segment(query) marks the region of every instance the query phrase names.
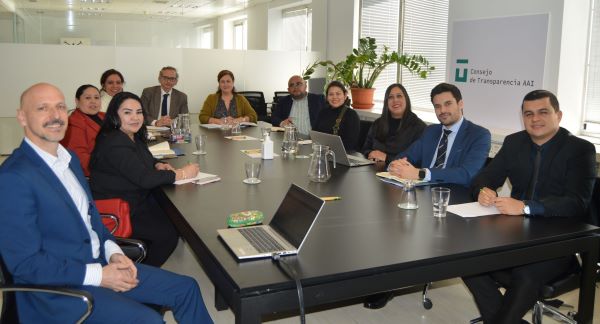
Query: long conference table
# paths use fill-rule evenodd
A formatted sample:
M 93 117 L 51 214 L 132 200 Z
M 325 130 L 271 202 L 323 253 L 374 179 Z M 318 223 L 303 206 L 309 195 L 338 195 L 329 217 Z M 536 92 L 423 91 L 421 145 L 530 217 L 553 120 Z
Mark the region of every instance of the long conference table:
M 550 259 L 579 252 L 584 260 L 579 296 L 578 323 L 592 323 L 595 292 L 595 262 L 598 258 L 599 237 L 597 227 L 564 219 L 533 219 L 516 216 L 496 215 L 465 219 L 450 213 L 443 219 L 433 218 L 429 186 L 419 187 L 417 193 L 419 207 L 416 211 L 397 208 L 402 192 L 400 187 L 383 182 L 374 175 L 382 166 L 347 167 L 339 165 L 333 170 L 331 179 L 325 183 L 312 183 L 307 177 L 309 158 L 277 158 L 262 161 L 261 184 L 248 185 L 241 182 L 245 177 L 244 162 L 252 160 L 239 150 L 260 148 L 260 141 L 236 141 L 225 139 L 222 130 L 197 128 L 193 131 L 208 135 L 207 155 L 193 156 L 194 144 L 174 144 L 187 154 L 169 162 L 176 166 L 191 162 L 199 163 L 202 172 L 220 175 L 221 181 L 200 186 L 193 184 L 164 186 L 156 192 L 157 198 L 195 255 L 215 287 L 215 305 L 218 310 L 232 309 L 237 323 L 260 323 L 263 315 L 279 313 L 297 314 L 299 304 L 295 281 L 269 258 L 240 262 L 217 235 L 216 229 L 225 228 L 228 214 L 245 210 L 259 210 L 265 213 L 265 223 L 269 222 L 291 184 L 295 183 L 318 196 L 340 196 L 342 200 L 327 202 L 298 255 L 286 257 L 286 263 L 294 269 L 302 284 L 305 306 L 309 308 L 394 289 L 494 270 Z M 466 188 L 445 185 L 452 189 L 451 204 L 470 201 Z M 271 133 L 276 153 L 280 153 L 281 133 Z M 259 129 L 252 127 L 243 130 L 243 135 L 259 137 Z M 310 145 L 301 146 L 301 154 L 311 153 Z

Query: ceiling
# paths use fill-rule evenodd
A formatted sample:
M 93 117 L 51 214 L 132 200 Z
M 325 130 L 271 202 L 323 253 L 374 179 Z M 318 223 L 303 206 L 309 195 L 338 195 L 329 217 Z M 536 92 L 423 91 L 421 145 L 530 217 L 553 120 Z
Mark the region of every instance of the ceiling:
M 262 3 L 270 2 L 272 0 L 0 0 L 0 13 L 10 11 L 11 5 L 18 11 L 22 12 L 26 15 L 39 14 L 59 14 L 63 15 L 70 10 L 80 16 L 110 17 L 114 16 L 131 15 L 160 19 L 173 18 L 184 18 L 198 20 L 208 19 L 218 16 L 234 12 Z

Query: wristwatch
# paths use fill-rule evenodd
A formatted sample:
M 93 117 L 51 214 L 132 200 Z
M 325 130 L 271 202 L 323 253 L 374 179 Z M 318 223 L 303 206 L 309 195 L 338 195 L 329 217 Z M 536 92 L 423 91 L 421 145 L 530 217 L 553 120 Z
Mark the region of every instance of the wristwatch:
M 530 208 L 525 201 L 523 201 L 524 205 L 523 210 L 522 209 L 523 214 L 528 215 L 532 214 L 531 213 Z
M 426 169 L 422 168 L 423 169 L 419 169 L 418 174 L 418 176 L 419 180 L 423 180 L 426 176 Z

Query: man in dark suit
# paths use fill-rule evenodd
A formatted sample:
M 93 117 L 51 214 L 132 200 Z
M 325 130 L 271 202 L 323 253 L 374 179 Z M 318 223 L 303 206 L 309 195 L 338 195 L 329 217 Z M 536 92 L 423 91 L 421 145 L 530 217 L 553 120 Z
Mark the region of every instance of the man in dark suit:
M 161 305 L 171 308 L 179 323 L 212 323 L 202 299 L 197 283 L 191 278 L 141 264 L 136 265 L 126 257 L 102 223 L 76 155 L 68 151 L 58 143 L 64 137 L 68 121 L 64 96 L 57 88 L 49 84 L 35 84 L 22 94 L 17 119 L 24 129 L 25 139 L 0 168 L 0 255 L 16 283 L 66 286 L 89 291 L 94 299 L 94 307 L 88 321 L 92 323 L 108 323 L 117 321 L 128 323 L 163 323 L 162 316 L 142 303 Z M 26 323 L 73 323 L 84 311 L 84 305 L 74 298 L 40 293 L 16 293 L 19 321 Z
M 283 127 L 288 124 L 294 124 L 298 129 L 299 133 L 307 135 L 316 124 L 317 117 L 320 111 L 325 105 L 325 99 L 323 95 L 314 94 L 306 92 L 306 82 L 299 75 L 293 75 L 288 82 L 288 89 L 291 95 L 281 98 L 273 112 L 271 118 L 273 126 L 279 126 Z
M 188 113 L 187 95 L 173 87 L 177 85 L 179 75 L 174 67 L 168 66 L 161 69 L 158 79 L 160 86 L 156 86 L 145 88 L 142 93 L 141 98 L 146 125 L 163 126 L 170 127 L 172 119 L 176 118 L 179 114 Z
M 522 103 L 522 113 L 525 130 L 507 136 L 501 149 L 488 166 L 473 180 L 472 194 L 482 206 L 496 206 L 502 214 L 535 218 L 558 217 L 570 217 L 576 220 L 583 220 L 591 198 L 596 173 L 594 145 L 571 134 L 559 125 L 562 116 L 557 99 L 553 93 L 543 90 L 535 90 L 525 96 Z M 484 323 L 519 323 L 528 310 L 535 304 L 541 287 L 570 269 L 572 257 L 561 258 L 463 278 L 465 283 L 473 295 Z M 511 182 L 512 188 L 510 197 L 498 197 L 496 191 L 507 179 Z M 503 296 L 499 291 L 496 281 L 504 282 L 508 277 L 510 284 Z
M 487 158 L 491 144 L 491 136 L 488 130 L 467 120 L 463 116 L 463 102 L 461 92 L 456 86 L 446 83 L 441 83 L 432 89 L 430 96 L 438 119 L 440 124 L 431 125 L 426 128 L 422 136 L 405 151 L 400 153 L 393 162 L 391 162 L 388 169 L 392 174 L 405 179 L 421 180 L 445 183 L 454 183 L 469 186 L 472 179 L 483 166 Z

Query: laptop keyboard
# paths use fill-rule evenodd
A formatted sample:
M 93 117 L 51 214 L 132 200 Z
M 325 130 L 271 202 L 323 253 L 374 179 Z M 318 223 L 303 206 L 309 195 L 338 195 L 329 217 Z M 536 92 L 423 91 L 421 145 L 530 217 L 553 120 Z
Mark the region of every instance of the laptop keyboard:
M 246 228 L 240 228 L 239 231 L 248 241 L 249 243 L 261 253 L 273 251 L 279 251 L 284 249 L 280 244 L 271 237 L 263 227 L 250 227 Z

